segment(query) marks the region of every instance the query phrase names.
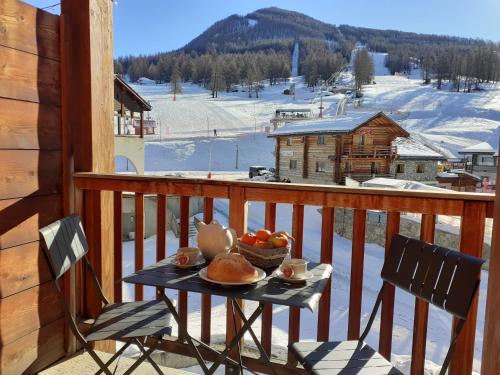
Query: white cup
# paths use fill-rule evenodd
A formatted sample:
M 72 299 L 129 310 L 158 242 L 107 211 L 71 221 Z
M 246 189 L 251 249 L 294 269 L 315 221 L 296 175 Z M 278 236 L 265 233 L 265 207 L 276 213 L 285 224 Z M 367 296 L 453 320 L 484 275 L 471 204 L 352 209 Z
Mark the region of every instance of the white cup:
M 296 258 L 292 258 L 290 259 L 286 259 L 282 262 L 281 269 L 285 267 L 291 267 L 293 270 L 296 277 L 303 274 L 307 272 L 307 261 L 303 259 Z
M 182 247 L 178 249 L 177 253 L 177 257 L 184 255 L 188 256 L 189 260 L 188 264 L 195 264 L 198 260 L 198 259 L 201 254 L 200 250 L 198 248 L 192 247 Z

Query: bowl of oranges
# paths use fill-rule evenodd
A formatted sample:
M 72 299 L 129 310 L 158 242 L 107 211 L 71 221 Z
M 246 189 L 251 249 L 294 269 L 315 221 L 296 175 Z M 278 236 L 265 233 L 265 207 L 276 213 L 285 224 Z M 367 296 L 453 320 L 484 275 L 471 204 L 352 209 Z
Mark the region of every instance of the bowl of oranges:
M 260 229 L 254 233 L 252 232 L 246 232 L 237 240 L 237 246 L 240 253 L 251 263 L 256 266 L 262 268 L 271 268 L 279 266 L 290 251 L 290 240 L 294 239 L 286 232 L 272 232 L 266 229 Z

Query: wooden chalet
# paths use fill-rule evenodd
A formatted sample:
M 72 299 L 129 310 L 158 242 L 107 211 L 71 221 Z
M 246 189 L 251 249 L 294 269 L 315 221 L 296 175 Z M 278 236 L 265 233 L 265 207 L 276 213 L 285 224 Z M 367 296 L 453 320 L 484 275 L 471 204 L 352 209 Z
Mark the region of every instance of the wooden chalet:
M 481 189 L 482 182 L 481 178 L 475 175 L 470 173 L 463 170 L 452 170 L 448 172 L 439 172 L 436 177 L 440 187 L 441 187 L 457 191 L 476 192 L 480 187 Z
M 120 175 L 114 173 L 113 5 L 111 0 L 61 0 L 61 17 L 16 0 L 1 0 L 0 5 L 0 216 L 0 373 L 8 375 L 35 374 L 68 356 L 82 357 L 80 347 L 68 325 L 45 255 L 41 248 L 39 229 L 65 216 L 76 213 L 81 217 L 90 250 L 88 255 L 104 293 L 114 302 L 122 302 L 123 253 L 122 236 L 123 192 L 133 193 L 135 211 L 134 270 L 143 269 L 145 262 L 144 225 L 144 194 L 157 195 L 157 229 L 155 260 L 174 254 L 166 250 L 167 196 L 178 196 L 180 203 L 179 246 L 189 246 L 189 210 L 191 197 L 202 197 L 204 222 L 213 220 L 215 199 L 227 200 L 229 208 L 228 224 L 241 236 L 248 228 L 248 202 L 262 202 L 265 210 L 260 219 L 270 231 L 277 230 L 277 207 L 283 204 L 293 206 L 291 218 L 292 256 L 300 258 L 309 234 L 304 223 L 308 206 L 321 207 L 321 235 L 317 250 L 321 262 L 331 264 L 336 273 L 334 226 L 336 208 L 354 209 L 351 271 L 342 276 L 349 279 L 349 306 L 346 325 L 332 324 L 331 313 L 338 302 L 330 278 L 326 282 L 326 292 L 319 302 L 317 314 L 307 316 L 314 321 L 314 339 L 328 342 L 334 329 L 338 336 L 358 339 L 367 319 L 362 293 L 368 286 L 363 276 L 374 271 L 364 256 L 368 209 L 387 212 L 385 252 L 390 248 L 393 236 L 400 232 L 400 216 L 407 212 L 421 214 L 420 240 L 433 243 L 437 215 L 455 216 L 461 220 L 459 250 L 466 254 L 482 257 L 486 220 L 494 217 L 493 240 L 487 282 L 486 308 L 479 310 L 476 296 L 455 347 L 449 370 L 449 375 L 471 375 L 476 351 L 482 352 L 481 374 L 498 374 L 500 356 L 500 196 L 476 193 L 413 191 L 239 181 L 224 181 L 188 178 Z M 293 160 L 304 169 L 292 168 L 299 180 L 321 171 L 338 183 L 347 171 L 388 173 L 390 164 L 397 156 L 390 140 L 408 134 L 385 114 L 377 114 L 340 129 L 311 132 L 304 128 L 301 132 L 276 134 L 278 167 L 283 170 Z M 103 308 L 101 300 L 90 285 L 92 276 L 81 267 L 72 268 L 60 279 L 69 307 L 69 311 L 83 331 Z M 282 354 L 273 346 L 273 305 L 265 304 L 259 338 L 278 375 L 306 375 L 285 347 Z M 398 304 L 393 286 L 388 286 L 382 295 L 376 351 L 390 361 L 393 351 L 394 319 Z M 412 339 L 411 375 L 424 374 L 429 304 L 422 299 L 415 303 Z M 201 298 L 199 339 L 205 345 L 213 345 L 212 308 L 221 303 L 204 294 L 193 298 Z M 193 348 L 177 337 L 164 336 L 144 344 L 166 352 L 193 356 Z M 279 317 L 288 319 L 288 344 L 301 341 L 301 310 L 284 308 Z M 242 344 L 241 355 L 245 365 L 255 372 L 269 373 L 268 367 Z M 180 318 L 191 329 L 188 312 L 191 292 L 179 292 L 177 304 Z M 225 340 L 231 343 L 242 320 L 233 321 L 227 313 Z M 116 341 L 96 342 L 95 349 L 112 353 L 116 352 Z M 484 340 L 476 345 L 476 332 L 484 328 L 476 324 L 478 314 L 485 314 Z M 132 298 L 138 301 L 144 300 L 144 288 L 137 284 Z M 201 344 L 198 349 L 207 357 L 211 353 Z M 318 160 L 303 156 L 316 154 Z M 231 312 L 231 302 L 225 306 Z
M 438 160 L 444 159 L 440 154 L 430 149 L 417 140 L 411 139 L 409 133 L 383 112 L 375 113 L 363 113 L 327 119 L 289 123 L 268 136 L 276 138 L 276 168 L 281 178 L 287 178 L 293 182 L 331 184 L 343 184 L 347 176 L 361 182 L 374 177 L 394 177 L 419 181 L 434 180 Z
M 115 134 L 120 135 L 139 135 L 142 139 L 145 134 L 150 135 L 155 133 L 155 121 L 144 119 L 144 112 L 152 110 L 151 105 L 143 98 L 129 85 L 120 76 L 115 74 L 114 77 L 114 94 L 115 128 Z M 135 118 L 138 113 L 139 119 Z

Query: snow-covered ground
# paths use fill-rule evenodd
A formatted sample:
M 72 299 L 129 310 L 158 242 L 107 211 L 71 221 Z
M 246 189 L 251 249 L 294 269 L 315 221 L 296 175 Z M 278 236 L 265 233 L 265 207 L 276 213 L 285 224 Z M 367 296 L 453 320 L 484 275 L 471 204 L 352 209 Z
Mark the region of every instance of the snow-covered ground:
M 156 119 L 161 130 L 161 142 L 157 139 L 146 144 L 145 158 L 148 174 L 179 173 L 183 175 L 204 177 L 209 168 L 209 158 L 213 172 L 227 178 L 240 178 L 246 175 L 250 165 L 274 166 L 274 141 L 266 137 L 264 131 L 276 109 L 281 107 L 310 108 L 317 117 L 319 104 L 318 95 L 305 86 L 301 77 L 292 77 L 289 82 L 270 87 L 266 86 L 259 99 L 249 98 L 246 92 L 219 93 L 219 98 L 211 99 L 209 91 L 189 83 L 183 83 L 183 91 L 174 103 L 166 85 L 133 86 L 153 105 L 152 118 Z M 432 141 L 439 148 L 453 156 L 458 149 L 487 140 L 494 148 L 498 148 L 500 117 L 500 88 L 487 86 L 484 91 L 467 94 L 440 90 L 431 85 L 423 86 L 417 70 L 408 77 L 392 77 L 383 65 L 385 54 L 372 53 L 375 65 L 375 84 L 365 87 L 361 108 L 355 108 L 350 100 L 346 109 L 347 113 L 385 110 L 416 136 Z M 351 241 L 335 235 L 330 338 L 345 339 L 348 315 Z M 403 293 L 397 293 L 393 337 L 394 362 L 409 374 L 409 357 L 411 353 L 414 298 Z M 429 322 L 427 352 L 427 374 L 438 374 L 434 363 L 441 364 L 450 340 L 451 317 L 446 313 L 431 307 Z M 363 298 L 363 327 L 371 310 L 380 284 L 379 272 L 382 264 L 384 250 L 377 245 L 367 244 L 365 251 L 365 266 Z M 304 246 L 304 256 L 311 260 L 319 260 L 321 218 L 316 207 L 305 207 L 304 231 L 308 234 Z M 485 295 L 488 273 L 483 271 L 481 288 L 474 363 L 474 369 L 479 372 L 483 335 Z M 285 346 L 287 342 L 288 322 L 288 308 L 274 306 L 273 344 Z M 212 331 L 216 340 L 223 341 L 225 329 L 225 306 L 223 298 L 214 298 Z M 200 334 L 200 296 L 189 294 L 190 330 L 195 336 Z M 316 314 L 304 311 L 301 316 L 301 340 L 316 338 Z M 264 209 L 261 203 L 251 202 L 249 209 L 249 229 L 257 229 L 264 224 Z M 291 205 L 278 205 L 276 226 L 281 230 L 291 230 Z M 124 275 L 133 271 L 133 243 L 127 241 L 124 245 Z M 324 96 L 325 116 L 333 116 L 343 95 Z M 215 216 L 220 222 L 227 223 L 227 200 L 215 200 Z M 155 237 L 146 239 L 146 264 L 152 263 L 155 255 Z M 167 243 L 169 255 L 177 250 L 178 240 L 169 232 Z M 369 343 L 377 347 L 378 320 L 368 338 Z M 292 83 L 296 83 L 296 98 L 281 93 Z M 124 296 L 133 297 L 133 287 L 124 286 Z M 344 84 L 353 78 L 349 72 L 342 77 Z M 146 296 L 153 298 L 153 289 L 147 289 Z M 256 306 L 252 303 L 247 303 L 247 312 Z M 256 332 L 260 332 L 260 321 L 255 324 Z M 238 168 L 236 168 L 236 149 L 238 149 Z M 213 129 L 217 129 L 217 137 L 213 137 Z
M 348 318 L 351 257 L 351 241 L 336 235 L 334 239 L 333 262 L 333 274 L 330 319 L 330 338 L 334 340 L 346 339 Z M 397 291 L 396 296 L 393 337 L 393 362 L 409 374 L 409 357 L 411 353 L 414 304 L 414 297 L 406 293 Z M 438 367 L 432 363 L 442 364 L 450 340 L 451 318 L 449 314 L 431 306 L 429 318 L 428 336 L 426 358 L 429 362 L 426 374 L 438 374 Z M 384 249 L 377 245 L 367 244 L 365 250 L 365 266 L 363 280 L 362 328 L 366 323 L 381 284 L 380 273 L 384 255 Z M 321 217 L 317 207 L 307 206 L 305 210 L 304 231 L 307 235 L 303 248 L 304 257 L 309 260 L 318 262 L 320 257 Z M 274 305 L 273 316 L 273 345 L 285 347 L 287 343 L 288 327 L 288 308 Z M 481 285 L 474 365 L 474 370 L 479 371 L 483 334 L 485 298 L 488 274 L 483 272 Z M 212 321 L 212 330 L 215 341 L 223 341 L 225 332 L 225 300 L 216 296 L 213 300 Z M 189 332 L 197 337 L 200 335 L 200 296 L 191 292 L 189 296 Z M 301 323 L 300 336 L 301 340 L 314 340 L 317 333 L 317 312 L 312 313 L 305 310 L 301 313 Z M 252 202 L 249 206 L 249 228 L 254 230 L 264 225 L 264 204 L 259 202 Z M 292 206 L 280 204 L 277 209 L 277 229 L 291 231 Z M 125 275 L 133 272 L 133 242 L 125 242 L 123 247 L 125 261 L 123 271 Z M 221 222 L 227 224 L 228 200 L 216 199 L 215 204 L 215 218 Z M 156 252 L 155 247 L 155 236 L 145 240 L 145 265 L 153 263 Z M 379 324 L 378 317 L 366 341 L 373 346 L 378 348 Z M 178 239 L 168 231 L 167 246 L 167 254 L 174 254 L 178 246 Z M 124 298 L 133 298 L 133 286 L 124 285 Z M 148 287 L 145 291 L 145 298 L 154 298 L 154 290 Z M 246 302 L 246 311 L 251 312 L 257 305 L 252 302 Z M 260 333 L 260 319 L 254 325 L 255 332 Z M 190 238 L 191 245 L 195 245 L 195 238 Z M 175 298 L 176 291 L 168 294 Z
M 498 148 L 500 117 L 500 88 L 495 86 L 485 86 L 484 90 L 467 94 L 452 92 L 448 89 L 437 90 L 434 85 L 423 85 L 419 70 L 414 70 L 410 77 L 391 76 L 384 64 L 386 53 L 372 53 L 375 70 L 375 84 L 366 86 L 361 107 L 355 109 L 352 102 L 348 103 L 346 110 L 347 114 L 358 111 L 384 111 L 394 117 L 405 129 L 418 134 L 455 154 L 458 149 L 483 141 L 489 142 L 494 148 Z M 191 83 L 184 83 L 182 92 L 174 103 L 167 85 L 132 85 L 135 89 L 153 105 L 151 117 L 157 121 L 164 141 L 178 142 L 178 138 L 209 137 L 216 128 L 218 136 L 231 137 L 263 132 L 277 108 L 310 108 L 316 117 L 319 113 L 319 96 L 305 85 L 301 77 L 293 77 L 287 82 L 272 86 L 267 85 L 257 98 L 248 98 L 248 93 L 243 91 L 227 93 L 221 91 L 218 98 L 212 99 L 209 91 Z M 323 96 L 324 116 L 333 116 L 337 111 L 337 106 L 343 95 Z M 290 87 L 291 82 L 296 84 L 296 97 L 281 94 L 283 90 Z M 352 78 L 350 73 L 346 73 L 342 79 L 345 84 Z M 234 137 L 235 143 L 240 141 Z M 198 143 L 203 147 L 203 142 Z

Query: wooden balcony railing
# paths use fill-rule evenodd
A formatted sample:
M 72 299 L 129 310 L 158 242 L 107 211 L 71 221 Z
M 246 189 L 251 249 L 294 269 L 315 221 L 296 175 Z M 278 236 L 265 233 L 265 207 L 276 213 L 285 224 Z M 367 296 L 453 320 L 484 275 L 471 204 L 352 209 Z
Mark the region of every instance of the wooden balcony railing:
M 396 146 L 372 145 L 350 145 L 345 147 L 343 152 L 343 156 L 352 157 L 362 157 L 379 158 L 383 158 L 394 157 L 396 154 Z
M 422 213 L 420 238 L 429 242 L 433 242 L 437 215 L 461 216 L 460 251 L 481 257 L 483 247 L 485 219 L 492 217 L 494 196 L 484 194 L 474 194 L 392 190 L 327 186 L 192 179 L 165 177 L 102 175 L 87 173 L 76 173 L 75 178 L 76 187 L 84 191 L 85 222 L 87 233 L 99 232 L 99 226 L 106 224 L 99 210 L 92 211 L 100 197 L 102 191 L 114 191 L 114 248 L 115 256 L 114 279 L 119 280 L 122 276 L 122 243 L 121 230 L 122 192 L 135 192 L 135 269 L 141 269 L 144 263 L 143 216 L 145 193 L 158 195 L 157 225 L 158 229 L 156 259 L 160 260 L 167 255 L 165 250 L 166 200 L 167 195 L 180 196 L 180 229 L 179 246 L 187 246 L 189 225 L 189 197 L 204 197 L 204 220 L 209 221 L 213 218 L 214 199 L 229 199 L 229 225 L 240 234 L 246 230 L 247 216 L 246 204 L 250 201 L 265 202 L 265 226 L 272 231 L 276 227 L 276 204 L 293 204 L 292 233 L 296 240 L 293 244 L 292 252 L 294 257 L 302 257 L 303 240 L 307 235 L 303 230 L 305 205 L 322 206 L 321 251 L 321 262 L 333 263 L 334 209 L 338 207 L 354 208 L 348 327 L 334 327 L 344 331 L 348 339 L 357 339 L 360 334 L 363 283 L 366 216 L 367 210 L 387 210 L 386 251 L 393 235 L 399 232 L 400 216 L 403 212 Z M 470 374 L 472 370 L 478 302 L 476 298 L 462 335 L 458 342 L 449 374 Z M 418 301 L 415 305 L 411 374 L 423 374 L 429 306 L 426 302 Z M 388 288 L 382 303 L 379 345 L 378 349 L 387 359 L 391 357 L 395 295 L 394 288 Z M 331 280 L 320 302 L 317 324 L 317 340 L 329 340 Z M 211 343 L 211 296 L 202 296 L 201 313 L 201 337 L 204 342 Z M 267 306 L 263 314 L 261 340 L 266 351 L 271 353 L 272 324 L 273 316 L 271 306 Z M 289 343 L 300 339 L 300 311 L 291 309 L 289 315 Z M 190 349 L 180 341 L 164 340 L 160 347 L 167 351 L 190 355 Z M 303 373 L 296 368 L 294 360 L 289 356 L 287 361 L 274 360 L 279 374 Z M 246 365 L 258 372 L 268 373 L 268 369 L 256 358 L 246 353 L 243 358 Z M 182 318 L 187 322 L 188 302 L 187 293 L 180 293 L 178 307 Z M 115 301 L 121 301 L 121 285 L 117 284 L 115 291 Z M 142 286 L 137 286 L 135 296 L 139 299 L 143 298 Z

